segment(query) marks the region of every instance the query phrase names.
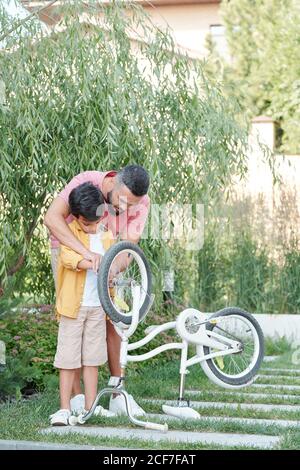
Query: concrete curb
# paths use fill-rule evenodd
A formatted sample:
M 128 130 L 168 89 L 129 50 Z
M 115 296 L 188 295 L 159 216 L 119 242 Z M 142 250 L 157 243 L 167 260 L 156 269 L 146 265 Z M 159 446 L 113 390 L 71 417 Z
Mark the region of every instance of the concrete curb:
M 29 441 L 9 440 L 0 440 L 0 450 L 129 450 L 126 448 L 119 448 L 103 447 L 88 445 L 62 444 L 47 442 Z

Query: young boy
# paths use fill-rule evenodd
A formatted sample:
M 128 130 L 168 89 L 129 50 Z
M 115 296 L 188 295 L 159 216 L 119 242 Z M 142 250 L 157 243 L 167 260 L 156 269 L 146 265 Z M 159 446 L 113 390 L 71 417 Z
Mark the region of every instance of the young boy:
M 58 341 L 54 364 L 59 369 L 60 383 L 60 409 L 49 418 L 52 425 L 68 425 L 68 419 L 71 415 L 70 402 L 73 382 L 76 370 L 82 367 L 82 371 L 85 393 L 85 410 L 89 410 L 97 394 L 98 367 L 107 361 L 106 330 L 105 314 L 100 303 L 97 290 L 97 275 L 92 269 L 92 262 L 85 259 L 80 254 L 61 244 L 58 266 L 56 297 L 56 312 L 59 322 Z M 76 218 L 69 226 L 76 237 L 93 252 L 103 255 L 108 248 L 114 243 L 112 233 L 104 230 L 100 223 L 104 199 L 100 189 L 91 183 L 83 183 L 71 191 L 69 198 L 70 212 Z M 113 414 L 99 406 L 96 409 L 96 414 Z

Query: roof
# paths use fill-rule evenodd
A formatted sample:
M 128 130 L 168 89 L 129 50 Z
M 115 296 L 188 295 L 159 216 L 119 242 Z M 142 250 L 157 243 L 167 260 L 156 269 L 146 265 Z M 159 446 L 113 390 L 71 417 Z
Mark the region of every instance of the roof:
M 54 4 L 47 6 L 52 0 L 20 0 L 23 6 L 31 13 L 38 10 L 43 9 L 38 14 L 39 19 L 45 23 L 50 26 L 54 25 L 59 19 L 57 12 L 57 6 L 63 5 L 68 0 L 56 0 Z M 159 6 L 174 6 L 201 5 L 215 4 L 217 5 L 221 3 L 221 0 L 119 0 L 119 2 L 128 3 L 133 3 L 147 7 L 147 11 L 151 8 L 155 8 Z M 99 6 L 102 5 L 103 6 L 111 4 L 111 0 L 98 0 Z M 82 0 L 82 4 L 86 6 L 88 5 L 88 0 Z
M 201 4 L 217 4 L 221 3 L 221 0 L 130 0 L 132 2 L 146 6 L 147 5 L 151 6 L 178 5 Z M 20 0 L 25 7 L 32 8 L 42 6 L 50 0 Z M 111 0 L 97 0 L 103 4 L 107 4 L 111 3 Z M 118 0 L 123 2 L 128 4 L 128 0 Z M 63 3 L 63 0 L 58 0 L 57 4 L 58 3 Z
M 252 119 L 252 123 L 264 123 L 262 122 L 269 123 L 274 123 L 275 121 L 275 120 L 268 116 L 264 115 L 259 115 L 261 116 L 257 116 Z

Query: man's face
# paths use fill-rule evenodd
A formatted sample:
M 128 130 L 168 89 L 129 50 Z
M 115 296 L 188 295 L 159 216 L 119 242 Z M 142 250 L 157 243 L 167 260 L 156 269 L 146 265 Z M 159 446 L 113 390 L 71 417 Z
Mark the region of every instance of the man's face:
M 93 234 L 97 233 L 97 226 L 99 223 L 101 219 L 101 217 L 95 221 L 90 221 L 84 218 L 83 216 L 79 215 L 79 218 L 78 216 L 77 221 L 81 228 L 84 232 L 89 234 Z
M 107 200 L 109 205 L 109 209 L 113 215 L 118 215 L 125 211 L 130 207 L 139 204 L 143 196 L 136 196 L 132 194 L 130 190 L 126 185 L 122 184 L 116 183 L 114 187 L 107 195 Z

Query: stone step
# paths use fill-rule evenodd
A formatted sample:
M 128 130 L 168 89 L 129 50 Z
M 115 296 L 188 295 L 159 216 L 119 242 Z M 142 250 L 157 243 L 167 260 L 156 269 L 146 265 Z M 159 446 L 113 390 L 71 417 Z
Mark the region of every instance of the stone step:
M 237 392 L 233 392 L 225 391 L 227 392 L 217 391 L 213 391 L 209 392 L 206 392 L 207 393 L 214 396 L 222 395 L 223 396 L 233 397 L 240 396 L 243 398 L 266 399 L 275 398 L 282 400 L 292 400 L 296 399 L 300 400 L 300 395 L 279 394 L 267 393 L 255 393 L 243 392 L 239 391 Z M 188 390 L 185 392 L 187 396 L 200 396 L 205 393 L 200 391 L 192 390 Z
M 294 385 L 276 384 L 256 384 L 256 383 L 251 385 L 251 388 L 262 388 L 260 389 L 272 388 L 276 389 L 300 391 L 300 385 Z
M 203 432 L 195 432 L 178 430 L 171 430 L 165 433 L 158 431 L 146 430 L 142 428 L 133 428 L 86 426 L 75 426 L 53 427 L 42 430 L 42 434 L 57 434 L 61 435 L 72 434 L 80 434 L 86 436 L 93 436 L 102 437 L 106 439 L 113 438 L 132 440 L 136 444 L 138 440 L 145 441 L 168 443 L 179 443 L 198 444 L 224 446 L 234 446 L 239 447 L 244 446 L 262 449 L 269 448 L 273 448 L 281 439 L 277 436 L 227 433 Z
M 265 356 L 263 360 L 263 362 L 272 362 L 279 358 L 279 356 Z
M 199 420 L 213 424 L 214 422 L 219 423 L 226 422 L 224 423 L 240 424 L 253 425 L 276 426 L 285 428 L 287 427 L 300 428 L 300 421 L 292 420 L 281 420 L 267 419 L 245 418 L 232 417 L 212 416 L 200 416 Z M 168 421 L 177 420 L 181 419 L 176 417 L 164 414 L 155 414 L 149 413 L 147 415 L 147 419 L 157 419 L 161 422 Z M 193 422 L 194 418 L 186 420 L 188 421 L 192 420 Z
M 234 410 L 239 408 L 243 410 L 271 411 L 283 411 L 300 412 L 300 405 L 287 405 L 267 404 L 263 404 L 237 403 L 212 402 L 204 401 L 190 401 L 190 406 L 193 408 L 212 408 L 223 409 L 225 408 Z M 138 401 L 141 402 L 146 403 L 161 404 L 159 405 L 165 404 L 173 406 L 178 404 L 176 400 L 149 399 L 143 399 Z
M 277 375 L 260 374 L 256 377 L 263 379 L 280 379 L 287 380 L 285 379 L 296 380 L 300 380 L 300 375 L 298 378 L 297 376 Z
M 288 375 L 289 374 L 296 374 L 300 376 L 300 369 L 282 368 L 275 368 L 263 367 L 259 370 L 266 372 L 264 371 L 273 372 L 280 372 L 284 373 Z

